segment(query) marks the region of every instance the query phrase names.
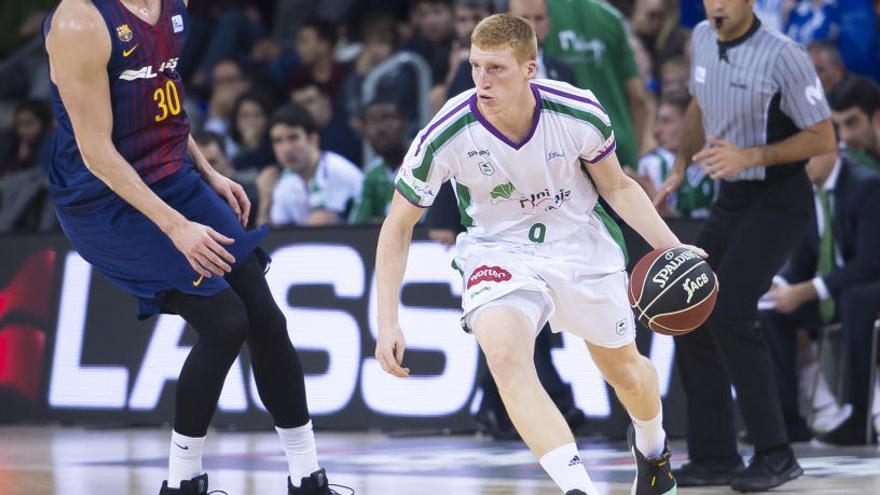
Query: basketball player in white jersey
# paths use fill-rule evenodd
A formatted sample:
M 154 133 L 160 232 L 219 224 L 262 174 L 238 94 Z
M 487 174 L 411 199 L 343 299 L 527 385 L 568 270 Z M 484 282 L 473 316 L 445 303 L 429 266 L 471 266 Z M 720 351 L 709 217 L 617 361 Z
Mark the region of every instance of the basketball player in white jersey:
M 535 80 L 537 47 L 534 30 L 522 19 L 501 13 L 484 19 L 473 31 L 470 58 L 476 88 L 451 99 L 413 142 L 396 179 L 396 192 L 379 237 L 376 268 L 379 299 L 379 331 L 376 356 L 385 371 L 402 378 L 410 372 L 402 366 L 405 342 L 398 320 L 399 295 L 413 228 L 445 180 L 453 180 L 467 231 L 458 238 L 455 265 L 463 274 L 463 327 L 478 338 L 514 426 L 555 483 L 568 495 L 597 495 L 597 491 L 580 459 L 572 432 L 540 384 L 533 363 L 534 337 L 549 319 L 555 331 L 565 330 L 584 339 L 595 364 L 614 389 L 634 421 L 629 443 L 638 464 L 633 494 L 675 494 L 676 488 L 669 464 L 670 451 L 664 433 L 657 375 L 652 363 L 637 352 L 633 316 L 626 294 L 627 277 L 621 231 L 597 204 L 598 194 L 654 248 L 682 245 L 661 219 L 641 187 L 623 173 L 615 154 L 615 139 L 608 116 L 591 92 L 549 80 Z

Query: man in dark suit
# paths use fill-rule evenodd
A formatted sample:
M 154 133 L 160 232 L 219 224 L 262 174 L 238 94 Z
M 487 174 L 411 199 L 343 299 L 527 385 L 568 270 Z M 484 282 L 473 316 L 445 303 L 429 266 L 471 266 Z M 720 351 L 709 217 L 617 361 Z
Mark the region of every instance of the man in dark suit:
M 795 335 L 798 328 L 814 329 L 836 321 L 842 322 L 845 348 L 845 400 L 852 405 L 853 411 L 845 421 L 832 431 L 819 435 L 818 439 L 835 444 L 863 444 L 871 370 L 877 364 L 870 362 L 873 323 L 880 309 L 880 188 L 880 174 L 834 153 L 812 159 L 807 170 L 814 187 L 816 202 L 816 221 L 776 280 L 767 298 L 775 304 L 775 310 L 761 312 L 763 331 L 775 360 L 779 388 L 786 420 L 790 427 L 799 420 L 796 395 L 797 383 L 795 376 Z

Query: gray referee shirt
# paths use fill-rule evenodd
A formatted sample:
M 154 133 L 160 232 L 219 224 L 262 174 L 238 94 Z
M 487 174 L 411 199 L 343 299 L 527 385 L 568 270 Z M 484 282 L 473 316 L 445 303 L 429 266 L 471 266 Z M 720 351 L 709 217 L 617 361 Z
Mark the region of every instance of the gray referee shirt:
M 760 146 L 780 141 L 830 117 L 830 111 L 813 64 L 806 51 L 792 40 L 777 31 L 764 27 L 756 17 L 755 22 L 744 36 L 729 42 L 721 42 L 706 20 L 695 26 L 692 37 L 692 70 L 688 88 L 699 104 L 706 138 L 712 137 L 729 141 L 742 148 Z M 759 180 L 792 173 L 794 167 L 800 167 L 804 162 L 798 164 L 748 168 L 726 179 L 730 181 Z

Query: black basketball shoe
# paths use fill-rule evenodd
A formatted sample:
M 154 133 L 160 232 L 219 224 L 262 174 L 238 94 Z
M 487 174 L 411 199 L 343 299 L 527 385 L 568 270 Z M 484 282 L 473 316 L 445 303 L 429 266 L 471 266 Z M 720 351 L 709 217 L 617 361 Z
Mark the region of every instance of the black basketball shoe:
M 755 453 L 746 469 L 735 477 L 731 483 L 731 488 L 736 491 L 743 492 L 761 492 L 769 490 L 801 476 L 804 472 L 798 463 L 793 451 L 789 445 L 779 447 L 765 451 Z
M 636 448 L 634 427 L 630 424 L 627 433 L 628 444 L 636 462 L 637 472 L 631 493 L 635 495 L 677 495 L 677 485 L 673 476 L 670 462 L 671 452 L 668 442 L 666 442 L 662 453 L 655 457 L 646 457 Z
M 228 495 L 227 493 L 219 490 L 208 492 L 208 477 L 206 473 L 192 479 L 181 481 L 180 488 L 172 488 L 168 487 L 168 482 L 164 481 L 159 495 L 209 495 L 213 494 L 220 495 Z
M 584 492 L 576 489 L 577 490 L 571 490 L 566 492 L 565 495 L 589 495 Z
M 300 487 L 294 487 L 289 476 L 288 478 L 288 495 L 354 495 L 354 490 L 348 487 L 341 485 L 329 484 L 324 468 L 314 472 L 309 476 L 301 479 Z M 335 490 L 340 489 L 345 490 L 343 493 Z

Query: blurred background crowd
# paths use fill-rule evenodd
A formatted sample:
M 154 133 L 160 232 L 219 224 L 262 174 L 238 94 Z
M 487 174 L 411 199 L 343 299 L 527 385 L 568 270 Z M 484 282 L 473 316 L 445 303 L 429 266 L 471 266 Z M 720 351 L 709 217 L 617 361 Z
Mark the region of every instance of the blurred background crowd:
M 381 222 L 392 193 L 391 179 L 413 136 L 450 97 L 472 86 L 467 58 L 470 32 L 483 16 L 507 11 L 527 18 L 536 28 L 542 47 L 538 74 L 591 89 L 610 112 L 620 144 L 618 157 L 651 195 L 671 167 L 681 134 L 688 95 L 690 29 L 705 17 L 700 0 L 615 0 L 604 2 L 559 0 L 191 0 L 192 34 L 178 68 L 187 85 L 187 110 L 194 134 L 216 169 L 245 185 L 255 205 L 253 221 L 282 226 Z M 40 34 L 41 21 L 58 0 L 36 0 L 0 4 L 0 232 L 57 230 L 51 206 L 46 203 L 45 163 L 54 128 L 49 105 L 48 72 Z M 877 81 L 880 64 L 877 17 L 880 2 L 868 0 L 756 0 L 756 11 L 763 22 L 780 30 L 808 48 L 827 92 L 854 75 Z M 706 217 L 717 187 L 694 166 L 684 187 L 664 205 L 665 217 Z M 877 169 L 880 149 L 872 135 L 874 107 L 859 105 L 862 119 L 855 130 L 843 125 L 842 143 L 856 160 Z

